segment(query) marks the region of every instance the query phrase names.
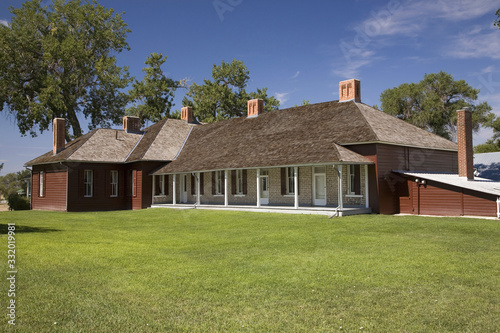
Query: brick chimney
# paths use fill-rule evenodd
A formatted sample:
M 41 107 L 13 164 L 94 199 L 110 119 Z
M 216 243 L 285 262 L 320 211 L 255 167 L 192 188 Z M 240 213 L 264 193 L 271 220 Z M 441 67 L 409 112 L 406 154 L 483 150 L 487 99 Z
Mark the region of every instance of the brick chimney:
M 53 121 L 53 153 L 54 155 L 58 153 L 64 149 L 65 147 L 65 119 L 63 118 L 54 118 Z
M 457 111 L 457 133 L 459 177 L 467 177 L 468 180 L 474 180 L 473 157 L 472 125 L 472 116 L 471 112 L 469 108 L 465 108 Z
M 123 117 L 123 130 L 124 130 L 128 133 L 139 133 L 141 128 L 141 125 L 139 117 L 131 116 L 127 116 Z
M 188 106 L 186 107 L 182 107 L 181 110 L 181 120 L 187 121 L 189 123 L 193 123 L 193 112 L 192 107 Z
M 263 99 L 252 99 L 247 102 L 247 116 L 250 117 L 256 117 L 263 112 L 264 107 L 264 103 Z
M 339 82 L 339 102 L 344 102 L 354 100 L 354 101 L 359 103 L 361 102 L 360 81 L 355 79 L 349 79 L 351 80 L 347 80 Z

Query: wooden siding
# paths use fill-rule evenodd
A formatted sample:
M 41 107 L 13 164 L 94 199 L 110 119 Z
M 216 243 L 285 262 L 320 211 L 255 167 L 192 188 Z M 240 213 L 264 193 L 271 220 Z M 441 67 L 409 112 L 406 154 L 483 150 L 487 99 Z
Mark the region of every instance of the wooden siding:
M 399 190 L 399 196 L 400 212 L 405 214 L 424 215 L 451 216 L 485 216 L 496 217 L 496 196 L 439 183 L 435 182 L 429 181 L 425 185 L 416 183 L 413 179 L 408 179 Z
M 32 209 L 39 210 L 58 210 L 63 211 L 67 210 L 66 202 L 67 180 L 67 172 L 64 166 L 57 164 L 55 165 L 41 165 L 33 166 L 32 177 L 32 192 L 31 203 Z M 43 197 L 40 197 L 40 190 L 39 186 L 40 176 L 40 171 L 44 172 L 45 192 Z
M 375 205 L 370 197 L 370 204 L 374 212 L 385 214 L 395 214 L 400 212 L 400 205 L 399 190 L 407 180 L 391 172 L 395 170 L 430 171 L 439 172 L 457 172 L 458 168 L 457 152 L 450 151 L 416 148 L 384 144 L 369 144 L 365 145 L 358 145 L 348 146 L 348 148 L 374 161 L 376 166 L 376 184 L 377 192 L 375 195 L 378 199 L 378 205 Z M 370 187 L 373 188 L 371 177 L 370 179 Z

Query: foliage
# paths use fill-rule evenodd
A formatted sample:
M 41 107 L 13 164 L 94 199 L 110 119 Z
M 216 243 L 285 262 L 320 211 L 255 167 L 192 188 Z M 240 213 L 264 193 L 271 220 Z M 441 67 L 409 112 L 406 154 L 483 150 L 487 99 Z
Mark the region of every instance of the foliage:
M 17 194 L 18 191 L 23 191 L 26 193 L 27 186 L 25 180 L 25 178 L 31 175 L 30 170 L 24 170 L 19 172 L 6 174 L 5 176 L 0 176 L 0 194 L 7 198 L 13 194 Z
M 500 151 L 500 143 L 497 139 L 496 141 L 489 139 L 486 143 L 482 144 L 477 144 L 479 145 L 474 146 L 474 153 L 481 153 L 496 152 Z
M 3 169 L 4 163 L 0 163 L 0 171 Z
M 8 196 L 7 200 L 8 202 L 9 210 L 29 210 L 30 208 L 30 200 L 26 197 L 16 193 Z
M 499 9 L 496 11 L 497 19 L 494 23 L 494 25 L 498 27 L 500 30 L 500 9 Z
M 246 115 L 247 109 L 247 103 L 249 99 L 260 98 L 264 100 L 264 111 L 269 111 L 276 110 L 279 106 L 279 101 L 272 96 L 267 96 L 267 88 L 259 89 L 255 92 L 247 93 L 245 89 L 250 78 L 249 71 L 242 61 L 234 59 L 231 63 L 222 62 L 220 66 L 213 65 L 212 72 L 212 81 L 205 79 L 203 85 L 199 85 L 195 83 L 191 85 L 187 94 L 183 101 L 184 106 L 192 106 L 194 115 L 200 122 L 212 122 Z
M 294 105 L 294 107 L 301 106 L 310 105 L 310 104 L 309 100 L 307 100 L 303 99 L 300 105 Z
M 142 69 L 145 74 L 142 81 L 135 80 L 133 87 L 129 92 L 130 100 L 136 104 L 127 109 L 127 114 L 137 116 L 140 118 L 142 124 L 147 120 L 155 122 L 170 116 L 170 110 L 173 105 L 174 94 L 176 89 L 184 84 L 183 83 L 166 77 L 161 68 L 167 58 L 161 54 L 153 53 L 148 56 L 145 64 L 149 66 Z
M 146 210 L 93 213 L 72 213 L 33 211 L 0 213 L 9 222 L 16 223 L 16 240 L 23 246 L 16 259 L 22 262 L 22 288 L 16 298 L 16 304 L 30 305 L 16 307 L 17 326 L 28 332 L 225 332 L 496 332 L 500 326 L 500 241 L 500 230 L 496 221 L 461 218 L 367 215 L 329 219 L 324 216 L 197 210 L 150 209 Z M 5 319 L 3 332 L 11 331 Z M 8 302 L 7 293 L 3 293 L 2 304 Z
M 15 116 L 21 134 L 34 136 L 48 129 L 53 118 L 60 117 L 68 119 L 66 140 L 83 135 L 78 116 L 82 115 L 90 120 L 90 129 L 97 127 L 108 127 L 114 123 L 120 123 L 127 100 L 126 94 L 120 91 L 127 86 L 130 81 L 127 68 L 117 66 L 114 54 L 128 48 L 125 38 L 130 31 L 119 14 L 98 4 L 95 0 L 91 2 L 78 0 L 55 0 L 48 6 L 41 6 L 41 0 L 26 1 L 20 8 L 10 8 L 13 15 L 9 26 L 0 25 L 0 108 L 6 106 L 9 113 Z M 72 136 L 68 133 L 72 128 Z
M 383 91 L 381 95 L 381 107 L 383 111 L 424 129 L 448 139 L 452 138 L 456 132 L 456 111 L 466 106 L 471 108 L 474 132 L 478 130 L 481 125 L 490 127 L 495 115 L 489 111 L 493 110 L 486 102 L 474 104 L 478 97 L 479 89 L 474 89 L 463 80 L 454 80 L 452 75 L 442 71 L 438 73 L 426 74 L 423 80 L 418 83 L 404 83 L 397 87 Z

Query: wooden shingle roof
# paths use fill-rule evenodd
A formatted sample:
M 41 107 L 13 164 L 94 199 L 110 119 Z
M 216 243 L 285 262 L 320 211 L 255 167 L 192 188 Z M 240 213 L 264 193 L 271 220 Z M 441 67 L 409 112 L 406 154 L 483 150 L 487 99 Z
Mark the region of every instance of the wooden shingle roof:
M 328 102 L 268 112 L 252 118 L 242 117 L 200 126 L 193 129 L 180 154 L 175 160 L 155 172 L 155 174 L 243 168 L 330 163 L 371 163 L 368 159 L 348 149 L 348 144 L 379 142 L 436 149 L 456 150 L 456 144 L 361 103 L 332 101 Z

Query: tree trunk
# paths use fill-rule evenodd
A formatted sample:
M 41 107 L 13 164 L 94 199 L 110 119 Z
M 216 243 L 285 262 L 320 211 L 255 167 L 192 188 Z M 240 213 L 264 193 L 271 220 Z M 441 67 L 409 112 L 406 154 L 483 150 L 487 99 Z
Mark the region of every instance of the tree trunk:
M 82 133 L 82 132 L 80 124 L 75 112 L 74 109 L 68 109 L 67 115 L 70 126 L 71 125 L 73 132 L 73 138 L 81 137 Z M 71 136 L 70 136 L 68 131 L 66 131 L 66 140 L 67 142 L 71 141 Z

